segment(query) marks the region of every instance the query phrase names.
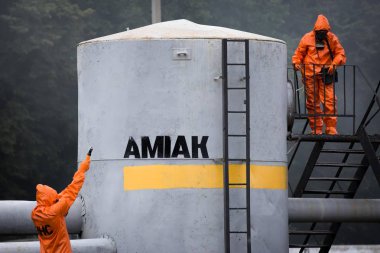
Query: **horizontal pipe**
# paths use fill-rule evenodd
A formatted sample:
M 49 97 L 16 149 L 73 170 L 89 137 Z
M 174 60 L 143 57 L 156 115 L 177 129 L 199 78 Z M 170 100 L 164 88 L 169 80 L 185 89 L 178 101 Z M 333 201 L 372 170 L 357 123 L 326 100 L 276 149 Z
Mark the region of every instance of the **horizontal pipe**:
M 91 253 L 95 252 L 100 253 L 116 253 L 116 245 L 112 240 L 104 238 L 97 239 L 83 239 L 71 240 L 72 251 L 76 253 Z M 16 252 L 21 253 L 40 253 L 40 245 L 39 241 L 32 241 L 28 242 L 8 242 L 0 243 L 0 253 L 12 253 Z
M 289 212 L 289 222 L 380 222 L 380 200 L 374 199 L 336 199 L 314 198 L 289 198 L 288 210 Z M 32 210 L 35 206 L 35 201 L 0 201 L 0 235 L 5 235 L 36 234 L 36 230 L 31 220 L 30 215 Z M 69 233 L 73 234 L 80 233 L 82 224 L 81 211 L 82 207 L 80 199 L 77 199 L 72 206 L 66 219 L 66 221 Z
M 289 222 L 380 222 L 380 200 L 376 199 L 337 199 L 315 198 L 289 198 L 288 204 L 289 218 Z
M 19 235 L 38 234 L 31 219 L 31 213 L 36 205 L 36 201 L 0 201 L 0 235 Z M 68 214 L 66 218 L 66 222 L 68 230 L 70 234 L 77 234 L 81 232 L 82 223 L 82 219 L 81 215 L 82 207 L 81 201 L 78 197 L 70 209 Z

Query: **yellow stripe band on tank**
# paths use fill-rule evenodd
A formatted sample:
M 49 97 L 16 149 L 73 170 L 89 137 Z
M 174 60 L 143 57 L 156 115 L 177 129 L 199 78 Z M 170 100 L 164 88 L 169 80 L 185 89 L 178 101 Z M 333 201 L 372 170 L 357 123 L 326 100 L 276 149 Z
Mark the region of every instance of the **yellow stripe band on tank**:
M 200 165 L 178 164 L 174 165 L 170 164 L 151 165 L 129 166 L 124 167 L 124 191 L 136 190 L 159 189 L 203 188 L 223 188 L 223 165 L 217 164 L 204 164 Z M 260 189 L 287 190 L 287 170 L 286 166 L 272 165 L 257 165 L 251 164 L 250 171 L 251 188 Z M 246 178 L 245 164 L 230 164 L 229 169 L 230 183 L 244 183 Z M 233 186 L 233 188 L 245 188 L 245 186 Z

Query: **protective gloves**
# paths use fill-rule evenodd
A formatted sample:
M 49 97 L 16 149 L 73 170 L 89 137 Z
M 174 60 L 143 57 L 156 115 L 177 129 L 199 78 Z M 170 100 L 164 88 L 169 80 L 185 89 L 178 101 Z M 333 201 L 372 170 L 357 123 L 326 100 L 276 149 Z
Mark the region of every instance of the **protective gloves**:
M 302 66 L 301 68 L 301 64 L 294 64 L 294 69 L 298 71 L 301 70 Z
M 88 171 L 90 167 L 90 155 L 87 155 L 84 161 L 82 161 L 80 165 L 78 170 L 80 170 L 84 172 Z
M 328 72 L 331 76 L 333 74 L 335 69 L 336 69 L 335 66 L 336 65 L 331 64 L 333 65 L 330 65 L 328 69 Z

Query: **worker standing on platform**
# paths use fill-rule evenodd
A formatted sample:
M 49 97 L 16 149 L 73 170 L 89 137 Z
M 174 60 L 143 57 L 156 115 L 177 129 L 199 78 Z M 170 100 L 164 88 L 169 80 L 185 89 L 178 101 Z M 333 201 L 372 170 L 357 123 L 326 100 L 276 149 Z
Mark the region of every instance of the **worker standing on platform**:
M 36 194 L 37 206 L 32 210 L 31 217 L 37 230 L 40 243 L 40 253 L 71 253 L 72 251 L 69 237 L 66 225 L 65 218 L 71 206 L 74 202 L 85 180 L 85 172 L 90 168 L 90 159 L 92 148 L 91 148 L 84 161 L 82 161 L 77 171 L 74 175 L 72 183 L 65 188 L 59 195 L 54 189 L 46 185 L 38 184 L 36 187 Z
M 302 73 L 306 91 L 306 107 L 308 111 L 308 117 L 310 126 L 313 134 L 322 134 L 323 122 L 326 126 L 325 133 L 333 135 L 337 134 L 336 126 L 337 122 L 336 116 L 337 112 L 337 99 L 335 95 L 335 90 L 334 85 L 337 80 L 336 66 L 345 64 L 346 60 L 345 52 L 336 35 L 332 33 L 328 20 L 325 16 L 319 15 L 312 31 L 304 35 L 299 44 L 292 58 L 292 61 L 296 70 L 300 70 Z M 320 103 L 323 103 L 324 112 L 322 113 Z M 322 120 L 321 114 L 325 115 Z

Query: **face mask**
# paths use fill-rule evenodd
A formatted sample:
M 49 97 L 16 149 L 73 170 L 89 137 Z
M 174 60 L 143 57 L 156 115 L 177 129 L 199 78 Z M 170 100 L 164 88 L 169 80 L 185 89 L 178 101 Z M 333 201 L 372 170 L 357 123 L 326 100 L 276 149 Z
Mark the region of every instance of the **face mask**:
M 323 30 L 319 30 L 315 32 L 316 39 L 320 41 L 322 41 L 326 39 L 327 35 L 327 31 Z
M 325 30 L 319 30 L 315 32 L 316 44 L 317 51 L 318 50 L 320 50 L 324 48 L 324 44 L 323 42 L 327 37 L 327 31 Z

